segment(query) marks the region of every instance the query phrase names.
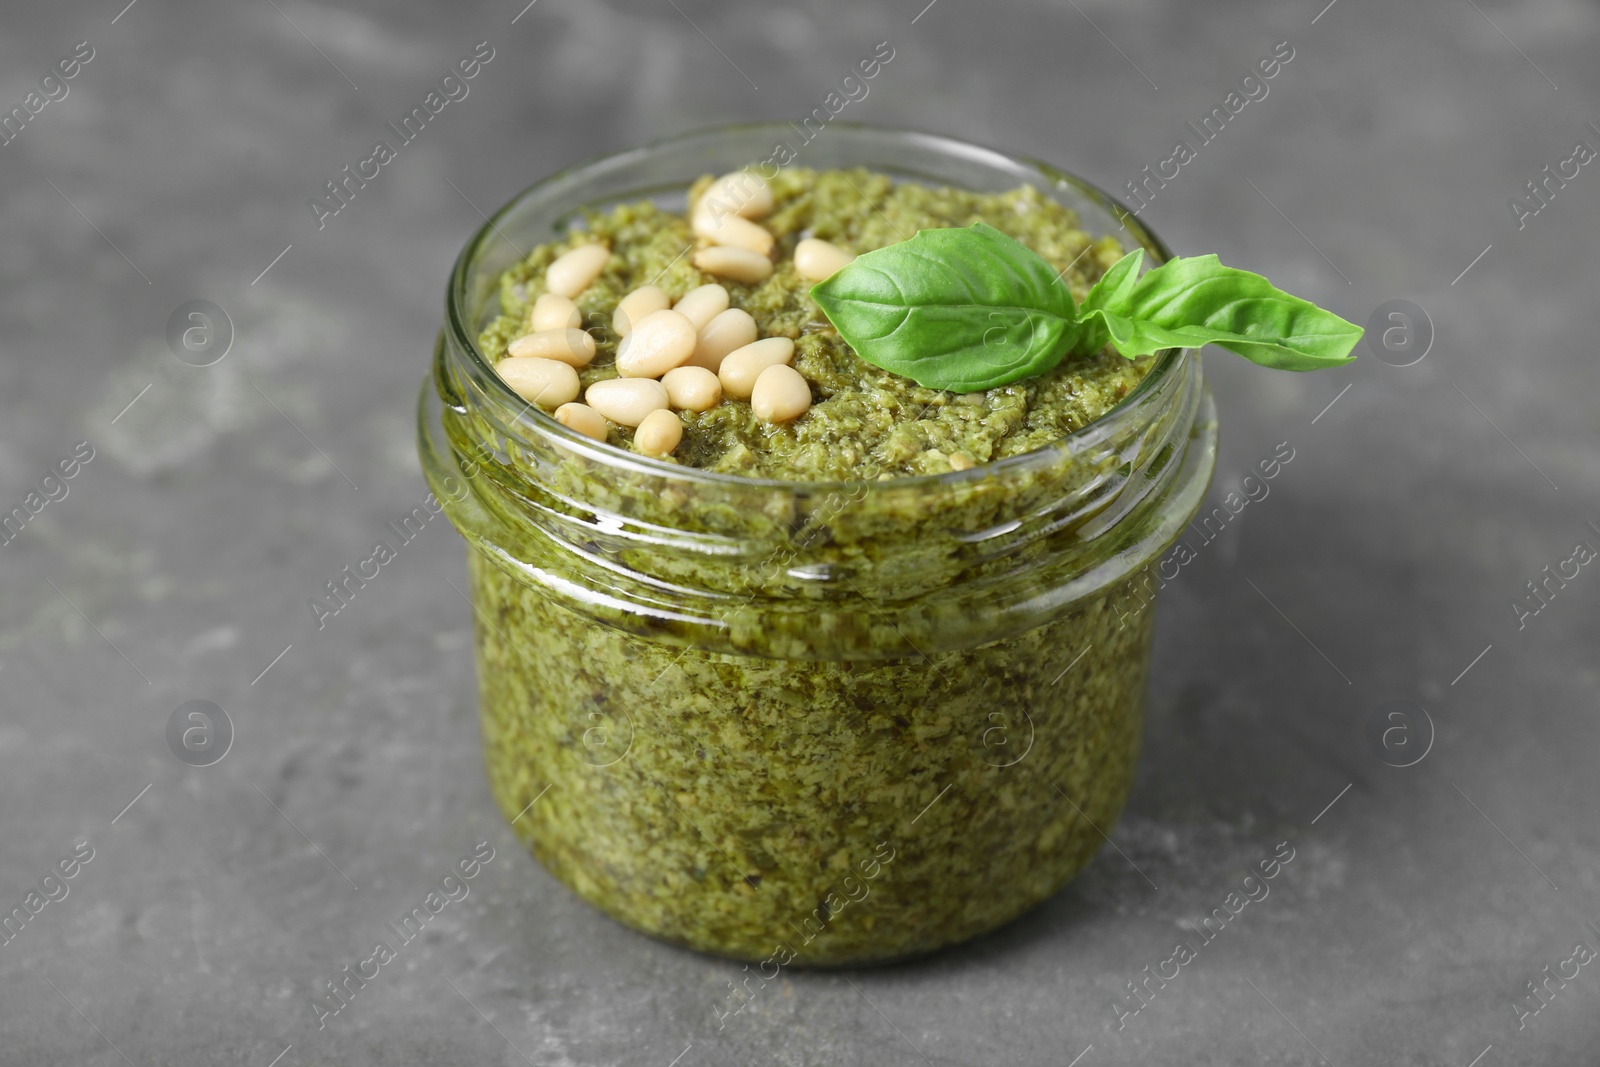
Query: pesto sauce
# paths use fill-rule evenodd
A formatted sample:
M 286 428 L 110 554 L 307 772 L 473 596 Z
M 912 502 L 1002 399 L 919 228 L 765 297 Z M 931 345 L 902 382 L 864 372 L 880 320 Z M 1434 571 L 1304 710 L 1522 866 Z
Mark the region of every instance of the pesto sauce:
M 741 512 L 692 487 L 625 495 L 583 459 L 540 465 L 538 503 L 574 525 L 569 540 L 547 538 L 508 505 L 492 525 L 469 529 L 481 710 L 488 775 L 498 804 L 528 847 L 567 886 L 621 922 L 672 941 L 771 968 L 883 961 L 921 954 L 997 927 L 1050 895 L 1095 855 L 1129 791 L 1138 747 L 1152 613 L 1124 613 L 1131 582 L 1090 593 L 1040 626 L 1008 633 L 984 607 L 956 598 L 995 567 L 1044 592 L 1067 581 L 1049 562 L 1075 528 L 991 562 L 951 533 L 984 530 L 1039 509 L 1104 472 L 1067 465 L 1015 480 L 981 478 L 937 497 L 854 509 L 816 526 L 796 496 L 788 507 Z M 807 482 L 946 472 L 957 452 L 980 464 L 1054 443 L 1113 408 L 1146 374 L 1152 362 L 1109 353 L 1067 360 L 1043 377 L 967 396 L 925 388 L 860 361 L 823 318 L 791 264 L 794 244 L 816 235 L 860 253 L 911 237 L 917 229 L 988 221 L 1058 266 L 1078 299 L 1123 250 L 1081 231 L 1072 212 L 1029 187 L 994 195 L 900 183 L 866 170 L 823 172 L 789 169 L 772 180 L 778 208 L 762 222 L 778 237 L 777 271 L 759 286 L 722 283 L 767 336 L 790 336 L 816 404 L 792 425 L 766 426 L 739 400 L 685 416 L 685 439 L 668 462 L 724 473 Z M 590 214 L 585 230 L 535 249 L 500 278 L 499 311 L 479 340 L 491 360 L 523 332 L 549 262 L 567 249 L 599 238 L 614 251 L 606 270 L 576 300 L 599 344 L 582 384 L 615 376 L 611 310 L 633 287 L 654 282 L 675 298 L 714 279 L 689 264 L 693 239 L 682 216 L 646 202 Z M 826 600 L 781 573 L 744 584 L 737 559 L 684 557 L 639 542 L 608 548 L 614 515 L 648 528 L 746 530 L 755 546 L 788 529 L 849 574 L 858 600 Z M 666 609 L 678 587 L 724 593 L 726 636 L 688 640 Z M 618 583 L 636 572 L 656 581 L 642 595 Z M 611 426 L 609 443 L 630 450 L 632 430 Z M 918 607 L 891 624 L 879 605 Z

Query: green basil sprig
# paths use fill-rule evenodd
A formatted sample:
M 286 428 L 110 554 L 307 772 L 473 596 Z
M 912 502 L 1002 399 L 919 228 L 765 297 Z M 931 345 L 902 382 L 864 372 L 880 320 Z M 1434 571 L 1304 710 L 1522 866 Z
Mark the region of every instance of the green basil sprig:
M 922 230 L 911 240 L 866 253 L 811 289 L 812 296 L 847 343 L 867 362 L 930 387 L 958 392 L 980 391 L 1044 373 L 1070 354 L 1090 354 L 1109 344 L 1129 359 L 1170 348 L 1217 344 L 1256 363 L 1281 369 L 1310 370 L 1347 363 L 1363 329 L 1305 300 L 1276 289 L 1262 276 L 1222 265 L 1215 255 L 1174 259 L 1141 275 L 1143 248 L 1125 255 L 1096 283 L 1078 307 L 1054 267 L 1019 242 L 981 221 L 969 227 Z

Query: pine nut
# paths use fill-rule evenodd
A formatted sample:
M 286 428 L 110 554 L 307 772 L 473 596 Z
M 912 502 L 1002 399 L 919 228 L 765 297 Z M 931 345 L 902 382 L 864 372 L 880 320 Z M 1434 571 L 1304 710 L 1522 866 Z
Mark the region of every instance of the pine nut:
M 779 423 L 793 420 L 808 410 L 812 403 L 809 383 L 799 372 L 785 364 L 776 364 L 763 370 L 755 383 L 750 400 L 752 410 L 758 418 L 770 423 Z
M 569 298 L 553 293 L 546 293 L 537 298 L 530 314 L 530 324 L 532 332 L 541 332 L 554 329 L 581 328 L 582 322 L 581 312 Z
M 576 398 L 579 391 L 579 381 L 576 371 L 567 363 L 550 359 L 531 357 L 507 357 L 496 364 L 496 370 L 504 381 L 524 400 L 545 408 L 555 408 Z
M 613 313 L 612 328 L 619 336 L 626 337 L 632 328 L 632 324 L 655 311 L 669 309 L 672 305 L 671 298 L 666 292 L 654 285 L 645 285 L 634 290 L 622 298 Z
M 693 215 L 692 228 L 695 233 L 718 245 L 745 249 L 765 257 L 770 255 L 775 242 L 773 235 L 762 226 L 734 214 L 719 214 L 703 206 Z
M 776 365 L 787 365 L 793 356 L 794 342 L 786 337 L 769 337 L 744 346 L 730 353 L 723 359 L 718 371 L 718 376 L 725 395 L 737 399 L 749 399 L 760 375 L 767 369 Z
M 599 244 L 586 244 L 573 249 L 561 255 L 548 266 L 546 274 L 546 290 L 569 299 L 577 296 L 593 282 L 604 268 L 610 257 L 610 250 Z
M 855 255 L 829 242 L 815 238 L 807 238 L 798 243 L 794 253 L 794 262 L 797 272 L 805 279 L 816 282 L 824 280 L 854 260 Z
M 648 378 L 616 379 L 599 380 L 588 387 L 584 398 L 589 406 L 611 421 L 627 427 L 637 427 L 651 412 L 666 409 L 668 405 L 667 389 L 659 382 Z
M 774 207 L 774 197 L 770 186 L 766 180 L 747 169 L 726 174 L 714 180 L 701 195 L 697 206 L 701 209 L 710 209 L 721 214 L 729 213 L 749 219 L 760 219 L 771 213 Z
M 687 362 L 694 353 L 697 340 L 695 328 L 689 319 L 675 310 L 662 309 L 643 316 L 618 349 L 616 365 L 620 376 L 631 378 L 658 378 L 668 371 Z
M 512 341 L 508 347 L 508 356 L 522 358 L 538 358 L 556 360 L 575 367 L 587 366 L 593 359 L 596 351 L 595 343 L 591 335 L 582 330 L 573 328 L 560 328 L 547 330 L 523 336 Z
M 720 284 L 712 283 L 691 290 L 678 300 L 672 308 L 690 319 L 697 331 L 703 328 L 716 316 L 730 307 L 730 298 L 727 289 Z
M 717 375 L 705 368 L 696 366 L 682 366 L 667 372 L 660 381 L 667 390 L 670 404 L 673 408 L 697 412 L 707 411 L 720 401 L 722 393 L 722 387 Z
M 607 439 L 608 429 L 606 419 L 594 409 L 582 403 L 570 402 L 563 404 L 555 410 L 554 417 L 565 426 L 583 435 L 602 442 Z
M 704 272 L 746 284 L 756 284 L 765 280 L 772 274 L 773 264 L 766 256 L 741 248 L 715 246 L 697 251 L 692 260 L 695 267 Z
M 953 470 L 960 471 L 970 469 L 975 466 L 975 462 L 973 458 L 965 452 L 958 451 L 951 454 L 949 458 L 950 465 Z
M 672 452 L 681 441 L 683 434 L 683 423 L 678 415 L 669 410 L 658 410 L 650 413 L 638 425 L 635 435 L 635 444 L 639 451 L 652 456 L 663 456 Z
M 757 324 L 749 313 L 741 309 L 730 308 L 714 317 L 699 333 L 689 364 L 716 372 L 726 355 L 755 341 L 758 335 Z

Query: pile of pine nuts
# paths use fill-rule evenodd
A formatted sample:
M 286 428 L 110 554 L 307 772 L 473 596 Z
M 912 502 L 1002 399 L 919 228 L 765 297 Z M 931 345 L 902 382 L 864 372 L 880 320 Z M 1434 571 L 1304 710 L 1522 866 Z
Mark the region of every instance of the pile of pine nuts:
M 675 301 L 655 284 L 638 287 L 621 298 L 612 314 L 612 330 L 622 339 L 615 354 L 618 377 L 592 383 L 580 403 L 578 369 L 589 365 L 597 355 L 594 337 L 581 328 L 582 316 L 574 300 L 603 272 L 612 254 L 606 246 L 591 242 L 558 256 L 546 269 L 545 290 L 529 311 L 530 332 L 512 341 L 495 367 L 503 380 L 525 401 L 554 411 L 555 418 L 570 429 L 599 441 L 606 440 L 610 423 L 634 429 L 634 444 L 641 453 L 658 457 L 670 454 L 682 440 L 685 425 L 676 411 L 705 412 L 725 398 L 748 402 L 757 417 L 771 424 L 789 423 L 811 407 L 810 384 L 790 365 L 796 345 L 787 337 L 760 338 L 756 321 L 747 311 L 732 307 L 729 291 L 718 282 L 698 286 Z M 690 207 L 690 226 L 702 243 L 690 261 L 704 273 L 743 284 L 759 284 L 773 274 L 774 235 L 758 222 L 775 209 L 769 183 L 747 170 L 716 178 Z M 822 281 L 853 260 L 855 255 L 826 241 L 807 237 L 794 248 L 796 273 L 810 282 Z

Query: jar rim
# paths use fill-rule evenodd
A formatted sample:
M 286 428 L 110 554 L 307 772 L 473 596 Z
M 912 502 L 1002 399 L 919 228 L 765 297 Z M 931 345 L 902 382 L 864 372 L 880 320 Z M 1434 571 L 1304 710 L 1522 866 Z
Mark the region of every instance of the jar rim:
M 477 343 L 478 330 L 469 327 L 467 311 L 469 274 L 482 245 L 500 235 L 499 222 L 529 198 L 548 186 L 590 170 L 617 165 L 666 147 L 722 135 L 790 132 L 786 123 L 767 121 L 703 127 L 654 140 L 624 150 L 598 154 L 554 171 L 522 189 L 491 215 L 466 243 L 454 263 L 445 302 L 445 327 L 469 361 L 469 372 L 486 391 L 499 396 L 507 410 L 521 409 L 511 417 L 512 425 L 561 442 L 563 447 L 609 465 L 690 484 L 828 492 L 862 484 L 862 480 L 814 480 L 756 477 L 697 468 L 636 454 L 576 432 L 515 394 L 494 369 L 494 363 Z M 1108 411 L 1073 432 L 1030 451 L 958 470 L 875 479 L 870 484 L 885 489 L 953 486 L 1033 466 L 1045 466 L 1104 441 L 1139 409 L 1142 401 L 1176 373 L 1190 349 L 1169 348 L 1156 353 L 1153 366 L 1132 390 Z M 1067 186 L 1113 216 L 1154 258 L 1151 268 L 1174 257 L 1168 245 L 1119 199 L 1077 174 L 1027 155 L 1016 154 L 931 132 L 843 120 L 828 127 L 931 148 L 971 158 L 987 157 L 1000 164 L 1033 170 L 1050 184 Z

